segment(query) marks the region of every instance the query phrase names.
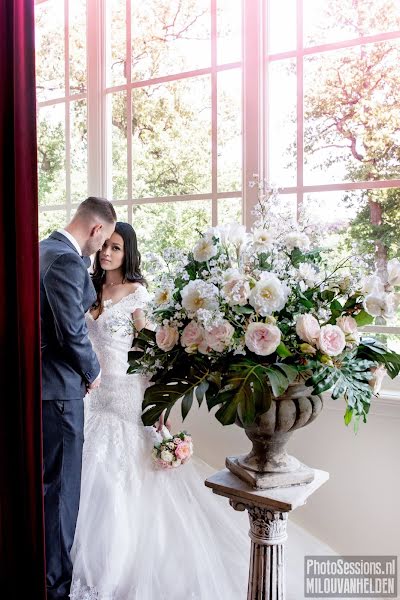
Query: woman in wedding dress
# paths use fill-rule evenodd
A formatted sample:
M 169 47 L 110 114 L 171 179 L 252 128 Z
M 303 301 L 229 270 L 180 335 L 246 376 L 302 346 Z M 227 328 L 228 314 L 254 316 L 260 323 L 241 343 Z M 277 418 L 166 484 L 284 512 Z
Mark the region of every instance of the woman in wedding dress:
M 85 424 L 80 507 L 72 552 L 73 572 L 70 600 L 242 600 L 246 599 L 250 544 L 246 514 L 235 512 L 225 499 L 214 495 L 204 484 L 204 480 L 213 470 L 195 456 L 186 464 L 172 470 L 159 470 L 154 467 L 151 456 L 153 444 L 161 439 L 155 427 L 144 427 L 141 420 L 141 404 L 148 381 L 139 375 L 127 375 L 127 356 L 132 343 L 131 320 L 139 330 L 145 325 L 143 309 L 150 298 L 141 272 L 135 232 L 129 224 L 118 222 L 113 234 L 96 256 L 93 277 L 99 300 L 87 315 L 89 334 L 102 368 L 101 387 L 85 397 Z M 289 524 L 288 600 L 302 598 L 304 554 L 326 554 L 326 548 L 305 532 Z

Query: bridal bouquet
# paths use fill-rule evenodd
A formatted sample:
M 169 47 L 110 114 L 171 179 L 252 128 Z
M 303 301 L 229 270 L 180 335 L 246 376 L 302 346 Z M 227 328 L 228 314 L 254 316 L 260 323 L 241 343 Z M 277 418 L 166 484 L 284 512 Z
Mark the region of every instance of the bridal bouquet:
M 191 436 L 187 432 L 183 431 L 176 434 L 172 435 L 164 427 L 163 436 L 163 440 L 159 443 L 154 445 L 152 453 L 152 457 L 157 467 L 165 469 L 175 468 L 186 463 L 191 457 L 193 453 L 193 445 Z
M 181 400 L 182 418 L 186 417 L 195 397 L 200 405 L 205 397 L 209 410 L 217 407 L 215 416 L 224 425 L 238 422 L 246 426 L 269 409 L 272 396 L 279 397 L 294 382 L 304 381 L 313 395 L 329 392 L 332 399 L 342 398 L 345 402 L 344 423 L 366 421 L 372 397 L 379 392 L 379 383 L 386 372 L 392 379 L 400 372 L 400 355 L 390 350 L 384 342 L 360 334 L 360 327 L 393 318 L 399 306 L 400 262 L 393 258 L 378 272 L 364 275 L 362 259 L 352 256 L 333 263 L 330 251 L 319 246 L 320 233 L 309 223 L 283 218 L 274 212 L 276 190 L 265 189 L 258 183 L 261 190 L 255 212 L 255 225 L 250 234 L 238 223 L 212 228 L 202 233 L 189 253 L 169 249 L 163 255 L 164 269 L 157 274 L 157 286 L 150 312 L 157 325 L 156 331 L 144 330 L 139 334 L 129 355 L 129 371 L 150 375 L 153 383 L 145 392 L 142 421 L 152 425 L 165 410 L 167 417 L 174 404 Z

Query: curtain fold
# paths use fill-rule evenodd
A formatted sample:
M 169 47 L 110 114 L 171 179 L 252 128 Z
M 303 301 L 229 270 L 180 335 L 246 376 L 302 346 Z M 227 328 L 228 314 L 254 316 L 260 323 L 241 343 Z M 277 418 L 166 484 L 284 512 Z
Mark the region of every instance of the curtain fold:
M 34 59 L 34 0 L 0 0 L 0 344 L 0 387 L 0 549 L 1 595 L 5 598 L 21 597 L 39 600 L 45 599 L 45 576 L 41 440 L 39 276 L 38 259 L 38 225 L 35 74 Z

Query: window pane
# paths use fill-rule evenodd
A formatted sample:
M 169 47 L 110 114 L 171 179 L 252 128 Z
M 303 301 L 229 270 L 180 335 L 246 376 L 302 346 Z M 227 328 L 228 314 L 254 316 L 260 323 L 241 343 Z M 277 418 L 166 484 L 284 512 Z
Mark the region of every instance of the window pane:
M 396 0 L 364 0 L 355 2 L 354 0 L 342 0 L 334 2 L 330 0 L 307 0 L 303 2 L 304 20 L 304 38 L 306 46 L 321 44 L 356 38 L 378 33 L 394 31 L 400 29 L 400 3 Z
M 126 199 L 128 197 L 127 146 L 127 114 L 126 110 L 127 104 L 127 97 L 126 92 L 114 93 L 108 97 L 109 130 L 111 133 L 111 155 L 108 162 L 109 176 L 112 182 L 112 198 L 116 200 Z
M 294 59 L 270 63 L 267 84 L 267 90 L 269 103 L 267 132 L 268 136 L 268 149 L 267 158 L 269 165 L 269 176 L 270 182 L 280 186 L 288 186 L 296 184 L 296 159 L 297 155 L 296 144 L 296 96 L 296 72 Z
M 218 64 L 223 64 L 227 63 L 238 62 L 242 60 L 242 3 L 238 0 L 217 0 L 217 60 Z
M 86 62 L 86 1 L 79 2 L 69 2 L 69 54 L 70 76 L 70 94 L 86 92 L 87 87 Z
M 242 105 L 241 101 L 242 77 L 241 70 L 237 69 L 218 73 L 218 96 L 217 104 L 218 116 L 218 192 L 241 190 L 242 182 Z
M 66 224 L 66 210 L 60 210 L 58 211 L 53 211 L 39 212 L 39 239 L 41 240 L 47 237 L 54 231 L 61 228 L 64 228 Z
M 226 198 L 218 200 L 218 224 L 229 224 L 235 222 L 242 223 L 242 198 Z
M 87 100 L 82 100 L 70 103 L 71 150 L 70 152 L 71 158 L 71 202 L 81 202 L 87 195 Z
M 115 210 L 117 215 L 117 220 L 120 221 L 124 222 L 128 222 L 128 208 L 129 207 L 125 206 L 114 205 Z
M 51 106 L 47 106 L 39 109 L 38 114 L 38 157 L 39 205 L 60 204 L 66 202 L 65 161 L 65 105 L 61 103 Z
M 267 37 L 268 53 L 275 53 L 292 50 L 296 50 L 296 0 L 268 0 L 268 6 L 267 21 L 269 24 Z M 305 4 L 309 1 L 306 0 Z
M 108 0 L 105 4 L 107 13 L 106 20 L 106 35 L 107 39 L 106 52 L 106 58 L 107 64 L 106 69 L 107 85 L 110 86 L 120 85 L 126 83 L 125 71 L 126 57 L 126 0 Z
M 177 202 L 141 205 L 134 208 L 133 221 L 133 226 L 137 232 L 139 249 L 141 253 L 150 252 L 159 253 L 169 246 L 189 250 L 199 236 L 198 231 L 202 231 L 211 226 L 211 201 L 183 201 Z
M 211 24 L 210 11 L 210 0 L 182 0 L 178 3 L 167 0 L 148 0 L 132 3 L 132 80 L 137 81 L 210 66 L 211 58 L 210 31 Z
M 37 98 L 39 102 L 42 101 L 65 96 L 65 86 L 64 63 L 65 59 L 64 36 L 64 3 L 60 0 L 48 0 L 50 1 L 35 6 L 35 36 L 36 58 L 36 78 Z
M 206 76 L 175 81 L 170 83 L 147 87 L 133 90 L 132 96 L 133 104 L 133 193 L 134 197 L 162 196 L 210 192 L 211 186 L 211 141 L 210 78 Z
M 399 44 L 394 41 L 363 46 L 306 58 L 304 64 L 304 157 L 305 161 L 304 178 L 306 184 L 316 184 L 332 182 L 386 179 L 400 176 L 400 73 L 398 67 L 400 59 Z

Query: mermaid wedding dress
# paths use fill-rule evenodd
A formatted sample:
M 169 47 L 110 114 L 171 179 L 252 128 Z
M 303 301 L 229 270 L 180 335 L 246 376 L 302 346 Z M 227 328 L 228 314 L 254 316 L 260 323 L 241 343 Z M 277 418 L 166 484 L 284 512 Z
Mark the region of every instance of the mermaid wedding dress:
M 214 471 L 195 456 L 186 464 L 174 470 L 156 470 L 151 459 L 151 451 L 158 435 L 153 427 L 144 427 L 141 421 L 141 403 L 148 380 L 138 375 L 127 375 L 127 353 L 131 346 L 130 317 L 135 308 L 142 308 L 148 300 L 148 293 L 143 286 L 116 303 L 106 300 L 103 313 L 95 320 L 88 312 L 87 321 L 90 337 L 102 367 L 102 386 L 85 397 L 85 429 L 80 506 L 74 542 L 72 549 L 73 575 L 70 598 L 76 600 L 243 600 L 246 596 L 250 545 L 247 516 L 230 508 L 226 499 L 214 495 L 204 484 L 204 479 Z M 287 600 L 300 600 L 303 596 L 303 566 L 305 554 L 333 553 L 303 530 L 290 523 L 287 565 Z

